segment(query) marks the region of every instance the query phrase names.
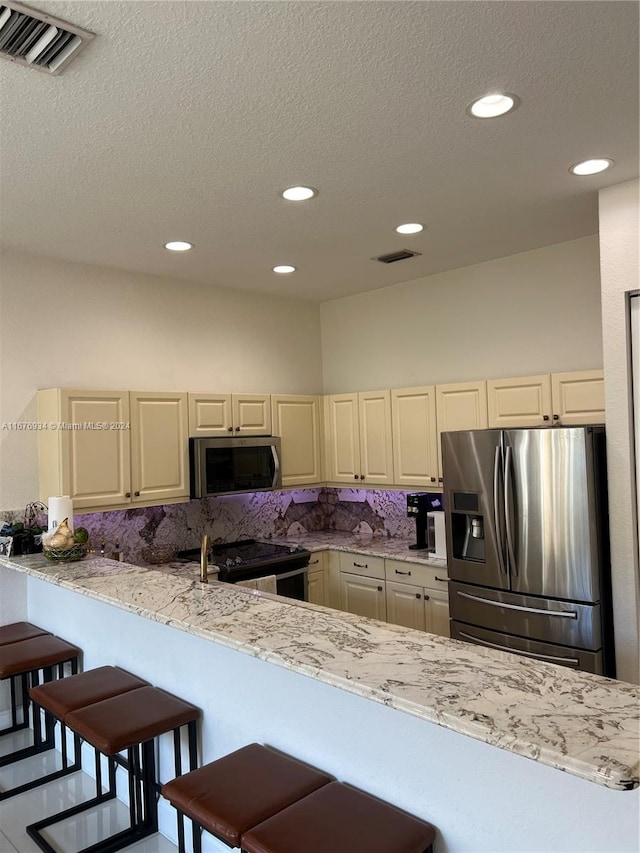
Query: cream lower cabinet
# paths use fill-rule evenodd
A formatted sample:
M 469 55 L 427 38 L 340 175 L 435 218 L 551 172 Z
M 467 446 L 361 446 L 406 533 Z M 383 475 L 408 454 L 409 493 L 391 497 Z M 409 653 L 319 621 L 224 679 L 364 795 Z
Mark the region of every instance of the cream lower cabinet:
M 394 560 L 385 560 L 387 621 L 396 624 L 444 636 L 449 636 L 449 609 L 446 568 L 442 569 Z
M 483 429 L 488 426 L 487 405 L 487 384 L 485 380 L 477 382 L 470 382 L 436 385 L 437 450 L 438 454 L 438 483 L 443 484 L 441 437 L 441 432 L 478 429 Z
M 187 394 L 61 389 L 46 389 L 37 392 L 38 420 L 49 427 L 39 431 L 38 439 L 40 499 L 46 502 L 50 495 L 69 494 L 76 510 L 122 507 L 134 504 L 145 505 L 186 500 L 189 495 L 187 433 Z
M 206 437 L 255 436 L 272 435 L 271 407 L 271 396 L 262 394 L 234 394 L 196 393 L 190 392 L 188 396 L 189 414 L 189 435 Z
M 271 395 L 273 434 L 281 438 L 281 469 L 283 486 L 293 486 L 319 483 L 322 479 L 320 425 L 320 398 L 316 396 L 292 395 Z
M 394 478 L 396 485 L 400 486 L 428 488 L 438 484 L 438 467 L 436 407 L 435 385 L 391 390 L 393 441 Z
M 327 572 L 327 562 L 325 552 L 314 552 L 311 556 L 309 564 L 308 579 L 308 602 L 324 606 L 329 606 L 329 590 Z
M 328 396 L 327 429 L 327 445 L 329 461 L 327 474 L 331 481 L 363 485 L 390 485 L 394 483 L 390 390 L 334 395 Z
M 340 606 L 342 610 L 363 616 L 386 621 L 386 607 L 384 558 L 368 556 L 346 552 L 340 552 L 339 556 L 340 574 Z
M 515 428 L 532 426 L 557 425 L 569 426 L 603 423 L 605 419 L 604 404 L 604 379 L 602 370 L 592 370 L 538 375 L 491 380 L 487 381 L 488 425 L 495 428 Z
M 348 612 L 386 622 L 386 611 L 385 582 L 379 579 L 341 573 L 341 595 L 342 609 Z

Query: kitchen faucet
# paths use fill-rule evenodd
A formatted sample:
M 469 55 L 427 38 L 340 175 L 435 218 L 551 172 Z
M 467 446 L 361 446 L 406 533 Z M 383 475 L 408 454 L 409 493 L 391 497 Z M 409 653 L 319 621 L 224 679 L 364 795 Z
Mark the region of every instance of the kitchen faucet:
M 203 583 L 208 583 L 208 556 L 210 548 L 210 539 L 208 535 L 204 534 L 201 541 L 200 564 L 200 581 Z

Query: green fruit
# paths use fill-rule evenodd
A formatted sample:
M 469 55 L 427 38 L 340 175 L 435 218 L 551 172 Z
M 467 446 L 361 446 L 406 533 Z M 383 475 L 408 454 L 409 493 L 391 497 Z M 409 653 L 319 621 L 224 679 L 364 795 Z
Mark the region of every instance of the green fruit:
M 16 522 L 12 524 L 12 533 L 14 534 L 19 533 L 23 531 L 24 527 L 23 523 L 19 522 Z
M 87 529 L 83 527 L 78 527 L 74 532 L 74 541 L 79 544 L 84 544 L 88 541 L 89 537 L 89 533 Z

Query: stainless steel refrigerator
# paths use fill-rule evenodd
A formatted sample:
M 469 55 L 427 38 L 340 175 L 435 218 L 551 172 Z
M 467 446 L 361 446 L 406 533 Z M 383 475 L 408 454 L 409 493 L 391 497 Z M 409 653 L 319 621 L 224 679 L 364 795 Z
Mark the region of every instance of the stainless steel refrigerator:
M 442 442 L 451 625 L 451 636 L 487 647 L 522 654 L 536 659 L 611 676 L 615 675 L 611 606 L 605 444 L 604 427 L 556 427 L 442 433 Z

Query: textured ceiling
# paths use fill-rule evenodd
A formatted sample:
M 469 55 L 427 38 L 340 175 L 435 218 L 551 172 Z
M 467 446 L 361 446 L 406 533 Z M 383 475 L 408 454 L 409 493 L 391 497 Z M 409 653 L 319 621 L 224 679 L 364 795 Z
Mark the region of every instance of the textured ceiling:
M 638 3 L 548 0 L 426 2 L 196 2 L 56 1 L 31 5 L 96 32 L 98 38 L 57 78 L 0 60 L 0 235 L 5 246 L 33 253 L 257 291 L 327 300 L 597 232 L 597 189 L 638 175 Z M 464 110 L 472 100 L 494 89 L 518 94 L 522 105 L 512 114 L 489 122 L 470 119 Z M 613 157 L 616 168 L 598 176 L 576 178 L 566 171 L 573 162 L 592 156 Z M 319 188 L 320 196 L 305 204 L 286 203 L 276 192 L 300 182 Z M 370 258 L 405 247 L 423 255 L 386 267 Z M 196 245 L 189 254 L 173 255 L 162 248 L 169 239 L 187 239 Z M 393 228 L 410 220 L 427 224 L 423 234 L 401 237 Z M 299 267 L 293 276 L 276 276 L 270 268 L 280 262 Z

